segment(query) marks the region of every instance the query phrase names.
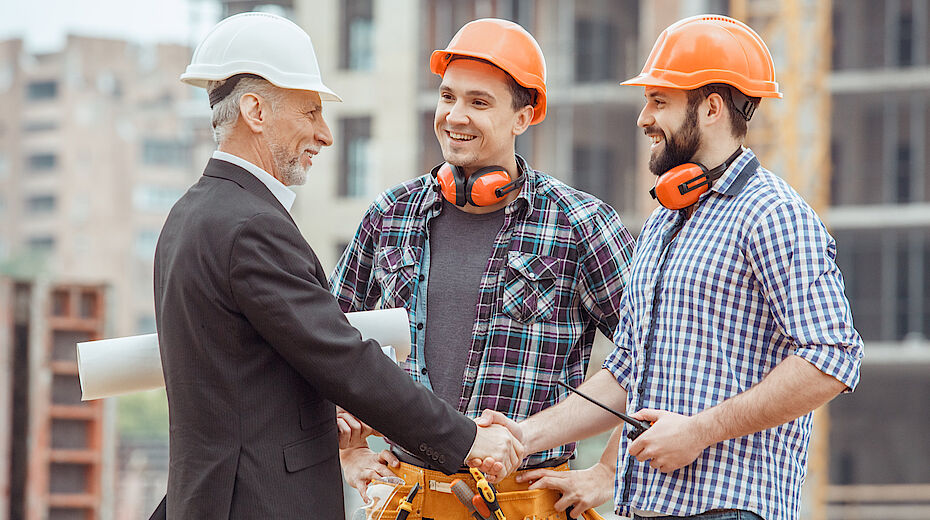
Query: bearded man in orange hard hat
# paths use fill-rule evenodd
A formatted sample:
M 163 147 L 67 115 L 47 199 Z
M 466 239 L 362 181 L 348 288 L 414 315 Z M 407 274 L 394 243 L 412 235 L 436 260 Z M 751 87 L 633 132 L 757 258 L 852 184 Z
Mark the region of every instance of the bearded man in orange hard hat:
M 622 84 L 644 86 L 646 102 L 637 122 L 651 142 L 649 169 L 658 177 L 653 193 L 661 205 L 646 222 L 639 237 L 614 349 L 599 372 L 580 388 L 618 410 L 634 410 L 633 418 L 650 423 L 634 440 L 614 437 L 620 444 L 616 456 L 616 513 L 634 518 L 795 519 L 799 517 L 801 488 L 805 475 L 813 410 L 843 392 L 851 392 L 858 382 L 863 342 L 854 327 L 841 275 L 835 263 L 835 243 L 816 214 L 789 185 L 764 167 L 744 142 L 747 125 L 762 97 L 780 98 L 771 57 L 762 39 L 745 24 L 727 17 L 706 15 L 680 20 L 661 33 L 641 74 Z M 576 396 L 518 424 L 490 411 L 478 423 L 498 422 L 521 431 L 527 453 L 593 434 L 615 425 L 615 417 Z
M 558 402 L 566 393 L 555 384 L 563 380 L 576 387 L 583 380 L 596 331 L 611 336 L 620 319 L 619 302 L 624 289 L 633 241 L 614 210 L 603 202 L 534 169 L 515 152 L 515 138 L 546 117 L 546 70 L 543 54 L 533 36 L 516 23 L 498 19 L 481 19 L 465 24 L 446 47 L 431 54 L 430 70 L 442 77 L 433 126 L 445 160 L 430 172 L 383 192 L 371 206 L 331 278 L 332 289 L 344 311 L 359 311 L 376 307 L 406 307 L 412 326 L 413 352 L 404 366 L 408 373 L 466 415 L 476 416 L 489 407 L 520 420 Z M 424 483 L 417 497 L 421 517 L 449 520 L 473 518 L 467 508 L 450 491 L 451 482 L 458 478 L 475 490 L 475 480 L 467 473 L 444 475 L 436 466 L 437 457 L 422 449 L 409 452 L 396 445 L 378 457 L 356 434 L 340 453 L 347 482 L 364 492 L 369 482 L 398 475 L 409 485 Z M 532 468 L 547 468 L 570 480 L 591 475 L 564 471 L 575 450 L 573 442 L 528 455 L 516 477 L 497 482 L 498 501 L 506 518 L 565 518 L 561 512 L 574 504 L 573 517 L 599 518 L 575 497 L 560 497 L 556 490 L 532 486 L 523 476 Z M 346 437 L 358 423 L 350 417 L 343 417 Z M 402 487 L 388 506 L 392 511 L 409 488 Z M 608 487 L 613 467 L 605 469 L 600 488 Z M 409 410 L 409 421 L 421 422 L 417 410 Z

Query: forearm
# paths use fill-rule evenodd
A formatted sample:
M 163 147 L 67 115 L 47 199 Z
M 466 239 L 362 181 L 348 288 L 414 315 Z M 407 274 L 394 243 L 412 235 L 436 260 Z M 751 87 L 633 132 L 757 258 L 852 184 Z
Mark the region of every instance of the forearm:
M 614 429 L 610 436 L 603 452 L 598 462 L 599 463 L 609 468 L 616 468 L 620 440 L 624 430 L 623 426 L 621 425 Z
M 783 424 L 806 414 L 828 402 L 846 388 L 845 384 L 822 372 L 802 358 L 792 355 L 781 362 L 760 382 L 748 390 L 694 416 L 696 427 L 706 439 L 708 445 L 747 435 Z
M 563 401 L 526 419 L 521 423 L 527 454 L 553 448 L 574 441 L 590 437 L 617 425 L 619 418 L 572 393 Z M 621 412 L 625 411 L 627 393 L 617 382 L 613 375 L 607 369 L 602 369 L 580 386 L 579 390 L 606 405 Z

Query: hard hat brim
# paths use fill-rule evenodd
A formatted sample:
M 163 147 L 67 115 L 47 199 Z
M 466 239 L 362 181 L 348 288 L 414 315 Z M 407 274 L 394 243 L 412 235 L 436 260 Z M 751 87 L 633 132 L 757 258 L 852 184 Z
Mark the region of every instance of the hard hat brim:
M 634 77 L 620 83 L 620 85 L 627 86 L 659 87 L 680 90 L 693 90 L 712 83 L 720 83 L 729 84 L 734 88 L 736 88 L 748 96 L 752 97 L 783 98 L 782 93 L 778 91 L 778 84 L 771 81 L 771 88 L 764 90 L 752 90 L 738 87 L 729 81 L 718 78 L 708 78 L 696 81 L 682 81 L 678 77 L 674 82 L 660 77 L 656 77 L 653 73 L 642 73 Z
M 222 81 L 236 74 L 242 73 L 255 74 L 260 76 L 279 88 L 297 90 L 301 90 L 317 92 L 323 101 L 342 102 L 342 98 L 329 88 L 318 78 L 314 78 L 303 75 L 292 75 L 285 81 L 272 81 L 265 75 L 255 72 L 255 66 L 238 69 L 232 69 L 236 72 L 229 73 L 229 68 L 221 72 L 213 72 L 206 70 L 200 70 L 192 65 L 179 78 L 181 82 L 195 87 L 207 88 L 210 81 Z

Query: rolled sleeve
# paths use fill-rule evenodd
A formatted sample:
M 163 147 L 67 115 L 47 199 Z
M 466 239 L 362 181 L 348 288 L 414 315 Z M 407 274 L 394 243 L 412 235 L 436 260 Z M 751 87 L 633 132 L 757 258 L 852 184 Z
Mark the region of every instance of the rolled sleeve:
M 621 319 L 613 337 L 615 347 L 606 357 L 602 367 L 608 370 L 612 373 L 619 385 L 628 391 L 633 372 L 633 362 L 632 325 L 628 305 L 629 296 L 624 295 L 621 304 Z
M 773 207 L 755 227 L 750 237 L 747 255 L 773 313 L 783 332 L 795 346 L 794 353 L 827 374 L 846 384 L 848 392 L 858 384 L 863 347 L 861 338 L 853 326 L 851 310 L 844 292 L 844 282 L 835 261 L 836 252 L 835 243 L 817 216 L 805 205 L 787 202 Z

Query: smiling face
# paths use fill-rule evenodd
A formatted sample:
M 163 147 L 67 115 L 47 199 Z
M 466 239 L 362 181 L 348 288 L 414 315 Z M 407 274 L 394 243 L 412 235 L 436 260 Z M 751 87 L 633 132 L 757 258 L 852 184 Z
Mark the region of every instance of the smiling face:
M 287 186 L 305 184 L 312 162 L 312 157 L 318 153 L 322 147 L 331 145 L 333 141 L 332 135 L 322 113 L 322 104 L 319 94 L 311 91 L 291 90 L 282 90 L 282 101 L 276 105 L 272 115 L 272 121 L 267 130 L 268 146 L 272 155 L 274 172 L 271 173 Z
M 500 69 L 488 63 L 467 59 L 456 59 L 446 68 L 439 91 L 440 95 L 435 114 L 434 129 L 446 162 L 462 167 L 467 175 L 481 167 L 493 165 L 505 166 L 514 162 L 514 151 L 515 137 L 526 131 L 533 114 L 533 108 L 528 106 L 514 111 L 509 83 L 510 78 Z
M 701 146 L 702 134 L 697 121 L 697 105 L 689 105 L 687 91 L 658 87 L 646 87 L 645 91 L 646 103 L 636 123 L 652 141 L 649 164 L 650 171 L 658 177 L 673 167 L 692 161 Z

